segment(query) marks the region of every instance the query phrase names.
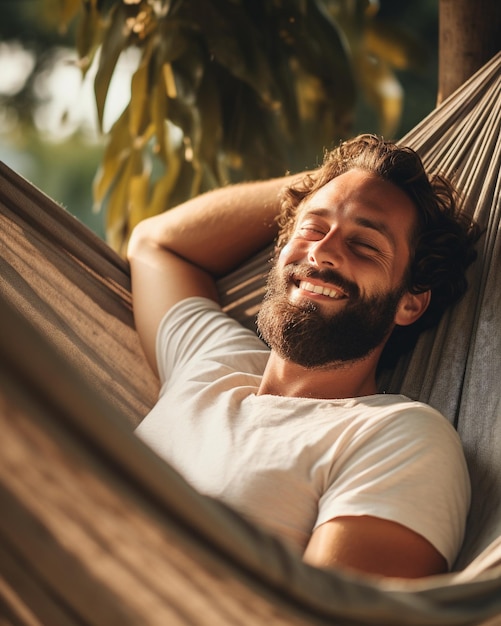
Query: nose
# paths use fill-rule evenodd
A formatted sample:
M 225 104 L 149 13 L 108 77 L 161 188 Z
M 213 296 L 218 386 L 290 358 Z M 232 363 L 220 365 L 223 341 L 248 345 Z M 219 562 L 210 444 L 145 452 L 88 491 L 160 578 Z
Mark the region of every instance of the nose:
M 343 263 L 342 245 L 337 234 L 331 231 L 326 236 L 319 240 L 311 243 L 308 252 L 308 262 L 319 267 L 332 267 L 339 268 Z

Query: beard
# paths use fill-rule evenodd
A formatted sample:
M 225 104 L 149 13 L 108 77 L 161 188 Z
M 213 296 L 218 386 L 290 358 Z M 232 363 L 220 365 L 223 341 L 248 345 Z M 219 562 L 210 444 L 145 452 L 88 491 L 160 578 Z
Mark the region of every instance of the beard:
M 366 358 L 391 334 L 399 301 L 405 290 L 403 284 L 393 291 L 368 297 L 361 295 L 358 286 L 331 269 L 316 270 L 307 265 L 287 265 L 281 271 L 275 263 L 268 278 L 267 292 L 257 318 L 257 325 L 261 338 L 283 358 L 309 369 L 341 365 Z M 290 303 L 287 291 L 293 280 L 303 279 L 314 278 L 342 289 L 348 297 L 343 308 L 333 313 L 326 313 L 314 302 L 305 297 L 304 302 Z

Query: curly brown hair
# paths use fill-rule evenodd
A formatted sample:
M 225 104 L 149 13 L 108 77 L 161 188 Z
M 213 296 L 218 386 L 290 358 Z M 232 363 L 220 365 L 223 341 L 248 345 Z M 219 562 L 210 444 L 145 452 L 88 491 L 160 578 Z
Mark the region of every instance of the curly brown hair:
M 406 288 L 412 293 L 432 292 L 430 304 L 422 317 L 409 328 L 397 328 L 398 342 L 393 336 L 394 351 L 408 350 L 421 331 L 437 324 L 446 308 L 460 299 L 467 289 L 466 270 L 477 256 L 475 245 L 480 235 L 478 225 L 460 208 L 459 197 L 451 182 L 439 174 L 428 175 L 418 154 L 412 149 L 373 135 L 361 135 L 343 143 L 335 149 L 326 153 L 322 166 L 314 172 L 306 174 L 301 180 L 285 189 L 283 194 L 281 212 L 278 218 L 279 229 L 278 248 L 282 247 L 289 240 L 294 228 L 297 209 L 304 200 L 335 177 L 355 168 L 370 172 L 395 185 L 410 197 L 417 209 L 417 226 L 411 242 L 411 257 L 407 271 Z

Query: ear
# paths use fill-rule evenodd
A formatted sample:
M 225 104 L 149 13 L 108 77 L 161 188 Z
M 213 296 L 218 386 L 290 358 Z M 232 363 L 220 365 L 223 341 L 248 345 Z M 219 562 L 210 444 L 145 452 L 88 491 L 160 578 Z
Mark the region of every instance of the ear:
M 415 322 L 426 311 L 431 299 L 431 294 L 430 290 L 425 291 L 425 292 L 414 294 L 407 292 L 403 295 L 399 303 L 395 317 L 395 322 L 397 325 L 406 326 Z

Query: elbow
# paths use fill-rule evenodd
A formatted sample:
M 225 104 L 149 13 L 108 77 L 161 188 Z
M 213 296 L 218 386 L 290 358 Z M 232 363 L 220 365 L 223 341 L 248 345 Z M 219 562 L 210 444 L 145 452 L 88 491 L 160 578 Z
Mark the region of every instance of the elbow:
M 126 254 L 127 260 L 131 263 L 135 260 L 143 256 L 145 252 L 158 247 L 158 242 L 155 233 L 156 229 L 151 224 L 151 218 L 140 221 L 136 226 L 135 226 L 131 233 L 127 247 Z
M 144 243 L 145 235 L 143 232 L 145 228 L 141 228 L 143 223 L 141 222 L 135 226 L 131 233 L 127 246 L 126 253 L 126 257 L 129 262 L 132 262 L 137 255 L 138 251 L 143 243 Z

